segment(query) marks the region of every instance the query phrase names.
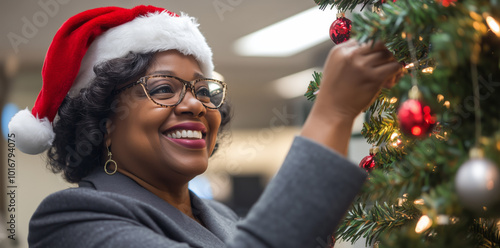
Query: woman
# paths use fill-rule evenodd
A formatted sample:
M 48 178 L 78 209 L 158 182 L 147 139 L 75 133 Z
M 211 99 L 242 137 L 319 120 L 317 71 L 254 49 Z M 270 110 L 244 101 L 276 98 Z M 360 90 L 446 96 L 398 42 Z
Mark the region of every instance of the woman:
M 390 86 L 400 67 L 382 43 L 370 45 L 349 41 L 332 49 L 325 64 L 321 90 L 300 135 L 296 137 L 282 167 L 245 219 L 241 220 L 228 208 L 213 201 L 202 200 L 188 190 L 188 181 L 205 171 L 217 141 L 217 135 L 229 119 L 224 83 L 210 78 L 213 68 L 211 51 L 193 20 L 152 6 L 139 6 L 132 9 L 109 7 L 90 10 L 74 16 L 61 27 L 49 48 L 42 73 L 44 85 L 31 113 L 25 110 L 17 114 L 9 125 L 10 131 L 16 134 L 18 147 L 25 152 L 38 153 L 50 147 L 48 154 L 51 167 L 56 172 L 63 172 L 67 181 L 79 183 L 79 187 L 56 192 L 43 201 L 31 219 L 29 239 L 30 247 L 315 247 L 332 233 L 363 183 L 366 173 L 345 159 L 353 121 L 357 114 L 371 102 L 382 86 Z

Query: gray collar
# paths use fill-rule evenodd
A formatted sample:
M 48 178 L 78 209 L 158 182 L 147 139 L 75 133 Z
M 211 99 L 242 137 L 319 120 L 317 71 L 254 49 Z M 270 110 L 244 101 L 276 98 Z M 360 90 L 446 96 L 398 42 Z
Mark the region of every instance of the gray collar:
M 210 202 L 205 200 L 200 199 L 197 195 L 190 191 L 190 196 L 194 214 L 204 223 L 205 227 L 201 225 L 171 205 L 138 184 L 130 178 L 118 172 L 112 176 L 105 174 L 102 170 L 96 170 L 82 180 L 79 184 L 80 187 L 91 188 L 101 191 L 114 193 L 129 197 L 146 204 L 164 213 L 174 226 L 169 226 L 165 229 L 174 229 L 183 240 L 194 247 L 225 247 L 224 242 L 230 238 L 235 230 L 235 221 L 221 214 L 212 207 Z

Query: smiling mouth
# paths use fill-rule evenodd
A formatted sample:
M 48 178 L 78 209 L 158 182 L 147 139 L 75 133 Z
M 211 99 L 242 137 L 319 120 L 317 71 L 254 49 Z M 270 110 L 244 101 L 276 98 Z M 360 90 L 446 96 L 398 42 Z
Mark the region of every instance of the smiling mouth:
M 197 130 L 180 129 L 176 130 L 172 130 L 165 133 L 164 132 L 164 136 L 170 141 L 178 145 L 188 149 L 206 149 L 207 145 L 205 139 L 206 135 L 203 131 Z
M 168 138 L 175 139 L 203 139 L 203 135 L 202 131 L 196 130 L 173 130 L 175 131 L 168 132 L 166 135 Z

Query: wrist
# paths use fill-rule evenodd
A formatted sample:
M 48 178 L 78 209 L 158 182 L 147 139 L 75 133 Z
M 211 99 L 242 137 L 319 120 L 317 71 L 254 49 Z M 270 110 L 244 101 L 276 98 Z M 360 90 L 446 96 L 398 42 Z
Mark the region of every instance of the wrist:
M 352 128 L 354 121 L 354 117 L 350 117 L 350 115 L 345 115 L 338 113 L 324 113 L 324 111 L 318 111 L 317 105 L 315 106 L 308 117 L 300 135 L 308 138 L 324 145 L 332 149 L 345 156 L 347 156 L 348 145 L 351 136 Z

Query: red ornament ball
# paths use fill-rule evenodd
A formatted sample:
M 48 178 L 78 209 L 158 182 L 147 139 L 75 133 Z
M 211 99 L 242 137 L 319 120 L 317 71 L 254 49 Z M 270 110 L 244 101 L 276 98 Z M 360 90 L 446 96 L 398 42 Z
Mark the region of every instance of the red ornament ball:
M 328 247 L 330 248 L 334 248 L 336 243 L 336 239 L 334 235 L 331 235 L 330 238 L 331 238 L 328 243 Z
M 370 172 L 374 169 L 376 164 L 374 159 L 375 155 L 374 151 L 369 153 L 371 154 L 365 157 L 360 161 L 359 166 L 364 169 L 369 173 Z
M 401 131 L 406 134 L 414 137 L 421 138 L 426 137 L 431 132 L 433 127 L 435 123 L 435 117 L 432 113 L 431 108 L 420 101 L 415 99 L 410 99 L 401 104 L 398 113 L 398 117 Z
M 346 41 L 350 38 L 351 25 L 351 21 L 347 18 L 343 17 L 339 17 L 331 24 L 329 32 L 330 33 L 330 37 L 335 44 L 339 44 Z

